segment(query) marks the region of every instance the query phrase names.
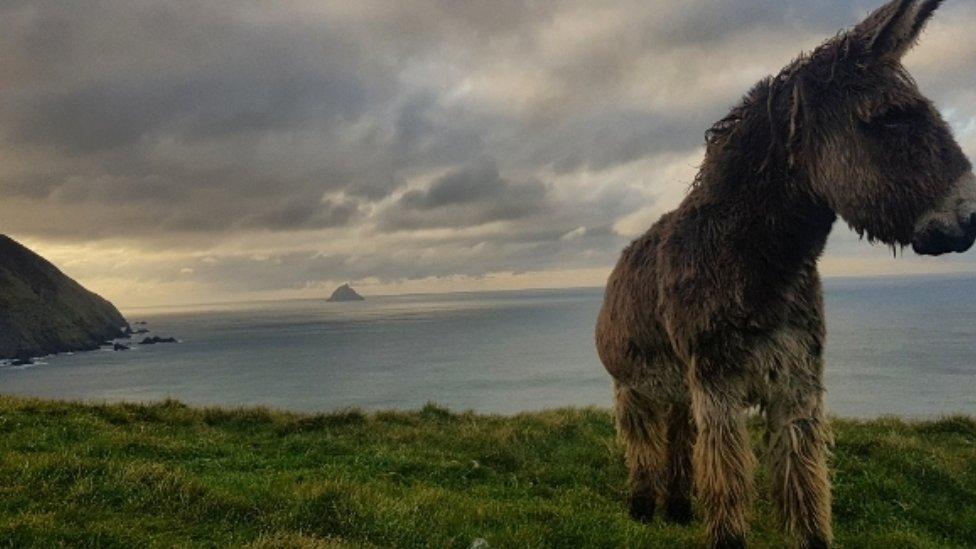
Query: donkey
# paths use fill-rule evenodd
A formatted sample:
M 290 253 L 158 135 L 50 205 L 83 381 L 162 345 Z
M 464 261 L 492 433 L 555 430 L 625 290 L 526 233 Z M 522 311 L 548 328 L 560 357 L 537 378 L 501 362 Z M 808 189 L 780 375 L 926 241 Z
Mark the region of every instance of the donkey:
M 933 104 L 923 96 L 900 62 L 942 0 L 893 0 L 856 25 L 757 84 L 730 113 L 706 132 L 705 160 L 685 200 L 625 249 L 608 282 L 595 333 L 598 355 L 614 382 L 616 429 L 624 444 L 631 486 L 630 513 L 635 520 L 649 521 L 661 494 L 666 518 L 680 523 L 692 520 L 692 488 L 696 491 L 712 547 L 744 547 L 756 460 L 750 448 L 745 411 L 758 405 L 765 415 L 772 494 L 784 526 L 800 547 L 828 547 L 831 543 L 831 493 L 827 464 L 831 434 L 824 415 L 822 373 L 825 334 L 822 289 L 816 265 L 838 215 L 867 239 L 929 255 L 967 251 L 976 239 L 976 175 Z

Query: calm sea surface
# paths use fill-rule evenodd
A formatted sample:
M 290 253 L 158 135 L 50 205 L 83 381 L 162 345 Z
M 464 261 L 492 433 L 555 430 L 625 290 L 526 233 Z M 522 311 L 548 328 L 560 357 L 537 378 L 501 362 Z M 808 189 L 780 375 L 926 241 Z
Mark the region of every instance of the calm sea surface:
M 132 309 L 123 311 L 131 321 L 145 320 L 154 335 L 178 337 L 179 345 L 137 346 L 126 352 L 99 351 L 49 357 L 30 367 L 0 366 L 1 393 L 78 399 L 148 401 L 169 397 L 200 405 L 265 405 L 301 411 L 328 410 L 353 406 L 368 409 L 414 409 L 431 400 L 452 409 L 507 413 L 563 406 L 610 405 L 610 383 L 596 357 L 592 339 L 593 324 L 602 299 L 600 289 L 383 297 L 360 303 L 330 303 L 312 300 L 175 308 Z M 894 278 L 865 280 L 837 279 L 827 280 L 828 340 L 827 388 L 831 414 L 866 417 L 888 414 L 922 417 L 951 413 L 976 414 L 976 278 Z

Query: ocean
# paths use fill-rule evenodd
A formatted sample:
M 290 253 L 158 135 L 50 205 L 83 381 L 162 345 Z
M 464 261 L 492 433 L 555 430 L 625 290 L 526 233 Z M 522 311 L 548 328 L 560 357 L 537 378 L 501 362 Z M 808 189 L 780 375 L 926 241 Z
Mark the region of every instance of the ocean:
M 0 393 L 97 401 L 149 401 L 172 398 L 194 405 L 248 406 L 263 405 L 297 411 L 327 411 L 352 407 L 367 409 L 416 409 L 431 401 L 451 409 L 505 414 L 567 406 L 610 406 L 611 382 L 596 357 L 592 333 L 602 296 L 601 289 L 558 290 L 376 297 L 364 302 L 329 303 L 322 299 L 163 308 L 136 308 L 122 311 L 131 322 L 145 321 L 152 335 L 177 337 L 180 343 L 139 346 L 120 352 L 106 350 L 48 357 L 30 366 L 0 365 Z M 976 277 L 914 277 L 869 279 L 829 279 L 825 282 L 828 319 L 826 382 L 829 414 L 850 417 L 893 415 L 922 418 L 955 413 L 976 414 Z

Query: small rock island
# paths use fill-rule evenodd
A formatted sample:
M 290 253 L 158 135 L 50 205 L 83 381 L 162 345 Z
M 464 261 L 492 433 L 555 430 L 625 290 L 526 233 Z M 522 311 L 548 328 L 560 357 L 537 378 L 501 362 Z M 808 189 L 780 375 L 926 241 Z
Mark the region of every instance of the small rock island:
M 347 283 L 339 287 L 335 290 L 327 301 L 331 302 L 365 301 L 365 298 L 359 294 Z

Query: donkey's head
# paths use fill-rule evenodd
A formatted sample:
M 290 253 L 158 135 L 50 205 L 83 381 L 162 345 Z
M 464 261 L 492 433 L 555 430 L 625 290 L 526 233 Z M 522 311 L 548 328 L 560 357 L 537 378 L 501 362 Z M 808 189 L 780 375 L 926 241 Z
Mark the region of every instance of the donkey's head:
M 805 175 L 813 192 L 863 236 L 892 245 L 912 245 L 916 253 L 930 255 L 967 251 L 976 239 L 976 177 L 945 121 L 930 101 L 923 96 L 903 66 L 900 59 L 913 46 L 925 24 L 943 0 L 895 0 L 877 10 L 855 28 L 832 39 L 782 72 L 770 85 L 779 88 L 788 106 L 789 159 L 795 170 Z

